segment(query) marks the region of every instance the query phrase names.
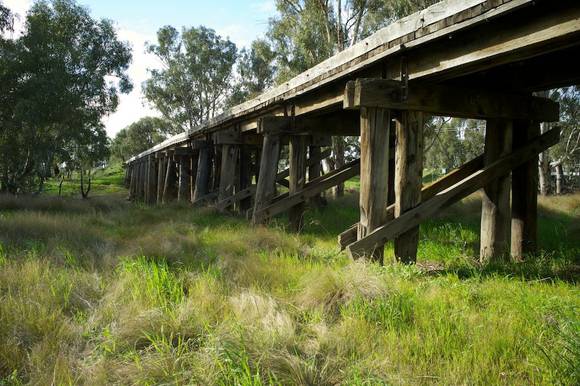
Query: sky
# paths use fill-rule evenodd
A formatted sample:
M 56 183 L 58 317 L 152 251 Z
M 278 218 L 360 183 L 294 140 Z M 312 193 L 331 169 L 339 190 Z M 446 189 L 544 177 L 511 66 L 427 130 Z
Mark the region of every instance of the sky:
M 240 48 L 249 46 L 253 40 L 264 35 L 267 28 L 268 19 L 275 14 L 274 0 L 112 0 L 76 0 L 79 4 L 88 7 L 93 18 L 107 18 L 115 23 L 120 39 L 129 42 L 133 48 L 133 61 L 128 71 L 135 88 L 130 94 L 121 95 L 118 110 L 103 120 L 108 134 L 112 138 L 118 131 L 144 116 L 159 115 L 144 99 L 141 90 L 141 85 L 148 77 L 147 68 L 156 68 L 159 64 L 153 55 L 145 53 L 145 43 L 156 41 L 156 31 L 162 26 L 171 25 L 179 29 L 183 26 L 195 26 L 204 25 L 213 29 L 223 37 L 227 37 Z M 34 0 L 2 0 L 5 6 L 20 15 L 20 22 L 16 22 L 16 30 L 21 29 L 22 20 Z

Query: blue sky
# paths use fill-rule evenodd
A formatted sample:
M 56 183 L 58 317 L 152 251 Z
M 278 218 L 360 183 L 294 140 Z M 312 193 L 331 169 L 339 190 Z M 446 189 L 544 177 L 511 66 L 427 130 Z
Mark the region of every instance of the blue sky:
M 147 68 L 155 68 L 158 64 L 154 56 L 144 53 L 145 42 L 155 42 L 157 29 L 165 25 L 172 25 L 176 27 L 204 25 L 211 28 L 224 37 L 228 37 L 240 48 L 248 45 L 256 38 L 264 35 L 267 29 L 268 19 L 276 14 L 274 0 L 208 0 L 146 0 L 142 1 L 132 0 L 76 0 L 81 4 L 89 8 L 93 17 L 110 19 L 114 21 L 120 38 L 130 42 L 133 47 L 133 62 L 128 72 L 136 86 L 130 95 L 122 95 L 117 112 L 104 119 L 108 135 L 112 137 L 120 130 L 141 117 L 159 114 L 144 102 L 141 91 L 141 83 L 147 79 Z M 16 13 L 24 15 L 34 0 L 3 0 L 3 3 Z

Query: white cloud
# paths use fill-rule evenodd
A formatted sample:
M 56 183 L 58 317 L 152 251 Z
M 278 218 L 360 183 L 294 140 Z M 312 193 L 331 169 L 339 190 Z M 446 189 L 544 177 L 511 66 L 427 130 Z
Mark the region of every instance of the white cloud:
M 264 1 L 253 3 L 251 5 L 251 9 L 261 13 L 271 15 L 275 13 L 276 11 L 276 6 L 274 0 L 262 0 Z
M 27 11 L 28 11 L 32 4 L 32 0 L 3 0 L 3 4 L 15 15 L 14 32 L 14 36 L 19 35 L 23 30 Z
M 147 69 L 159 68 L 160 64 L 155 56 L 145 52 L 145 43 L 155 41 L 155 36 L 151 36 L 131 30 L 122 28 L 118 30 L 118 35 L 121 40 L 130 42 L 133 48 L 133 60 L 128 70 L 128 73 L 134 85 L 133 91 L 129 94 L 120 95 L 120 102 L 117 111 L 109 116 L 104 118 L 103 123 L 105 124 L 108 135 L 113 137 L 122 129 L 140 118 L 147 116 L 160 116 L 159 112 L 146 104 L 143 97 L 142 90 L 142 84 L 148 77 Z

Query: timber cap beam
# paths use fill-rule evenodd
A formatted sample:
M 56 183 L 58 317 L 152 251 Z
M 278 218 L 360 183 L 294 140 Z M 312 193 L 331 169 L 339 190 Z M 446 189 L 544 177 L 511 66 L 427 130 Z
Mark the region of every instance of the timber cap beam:
M 412 83 L 405 89 L 402 82 L 393 80 L 381 79 L 357 79 L 346 84 L 343 108 L 348 109 L 357 109 L 361 107 L 378 107 L 399 110 L 409 110 L 426 112 L 435 115 L 480 119 L 500 118 L 509 119 L 524 119 L 542 122 L 554 122 L 559 120 L 559 104 L 546 98 L 498 92 L 472 88 L 466 89 L 443 85 L 433 85 Z

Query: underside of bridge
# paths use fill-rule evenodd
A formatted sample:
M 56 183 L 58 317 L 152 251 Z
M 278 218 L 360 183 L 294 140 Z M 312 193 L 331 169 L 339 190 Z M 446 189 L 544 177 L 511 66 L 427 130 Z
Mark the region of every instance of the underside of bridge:
M 444 208 L 480 189 L 483 197 L 481 220 L 481 260 L 510 257 L 520 258 L 536 249 L 538 154 L 559 141 L 558 127 L 542 132 L 541 123 L 559 121 L 559 105 L 533 92 L 577 84 L 580 79 L 580 1 L 486 0 L 447 0 L 391 25 L 292 80 L 213 119 L 196 130 L 175 136 L 127 162 L 126 180 L 131 198 L 153 204 L 179 200 L 239 213 L 258 225 L 279 214 L 287 212 L 293 229 L 300 230 L 305 205 L 320 205 L 321 193 L 360 174 L 360 220 L 339 235 L 339 244 L 354 258 L 364 257 L 382 262 L 385 241 L 394 240 L 396 259 L 411 264 L 416 258 L 420 223 Z M 474 118 L 486 121 L 485 153 L 430 185 L 423 186 L 423 130 L 427 116 Z M 321 161 L 330 156 L 329 148 L 335 136 L 360 136 L 361 157 L 323 175 Z M 288 169 L 279 169 L 281 154 L 288 154 Z M 279 195 L 277 186 L 288 188 Z

